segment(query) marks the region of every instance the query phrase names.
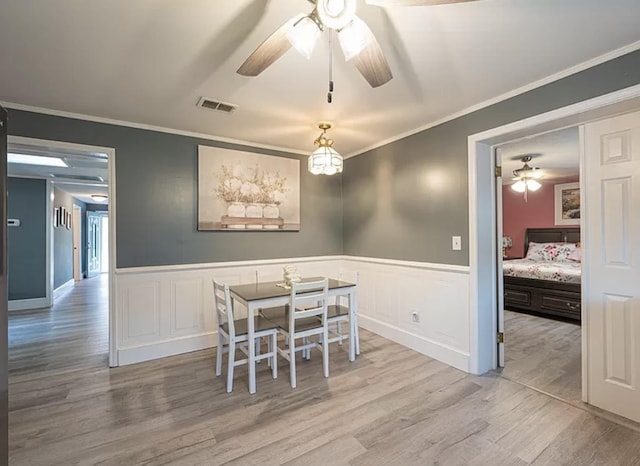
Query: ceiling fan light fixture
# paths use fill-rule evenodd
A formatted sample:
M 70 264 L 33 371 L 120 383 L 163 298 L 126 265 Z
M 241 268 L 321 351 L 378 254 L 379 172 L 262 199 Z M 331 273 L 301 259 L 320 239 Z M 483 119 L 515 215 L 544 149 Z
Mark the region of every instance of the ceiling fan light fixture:
M 337 30 L 340 30 L 349 24 L 355 16 L 356 10 L 356 0 L 318 0 L 316 4 L 316 9 L 318 17 L 324 26 Z
M 352 21 L 339 31 L 338 35 L 341 48 L 345 57 L 345 61 L 349 61 L 354 57 L 360 53 L 370 42 L 369 32 L 365 23 L 359 17 L 354 17 Z
M 524 181 L 520 180 L 519 180 L 510 187 L 515 191 L 519 193 L 524 193 L 526 189 L 526 184 Z
M 534 179 L 530 179 L 526 181 L 528 191 L 537 191 L 539 188 L 540 190 L 541 185 L 539 182 Z
M 286 35 L 290 43 L 298 52 L 306 58 L 310 59 L 321 33 L 319 26 L 311 17 L 305 16 L 296 22 L 293 27 L 290 28 Z

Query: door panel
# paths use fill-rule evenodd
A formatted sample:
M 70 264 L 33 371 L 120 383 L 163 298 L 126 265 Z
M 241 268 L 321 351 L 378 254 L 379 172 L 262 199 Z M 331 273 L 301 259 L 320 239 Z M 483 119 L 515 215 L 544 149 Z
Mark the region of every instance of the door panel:
M 587 331 L 587 366 L 588 402 L 601 408 L 640 422 L 640 286 L 640 216 L 637 209 L 640 204 L 640 112 L 584 125 L 585 167 L 585 241 L 583 254 L 588 265 L 588 272 L 583 280 L 583 302 L 586 307 Z

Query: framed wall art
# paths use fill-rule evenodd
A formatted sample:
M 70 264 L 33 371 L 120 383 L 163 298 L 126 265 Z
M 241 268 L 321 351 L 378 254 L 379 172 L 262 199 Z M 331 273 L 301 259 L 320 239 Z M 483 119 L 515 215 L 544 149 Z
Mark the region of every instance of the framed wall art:
M 197 226 L 199 231 L 300 231 L 300 161 L 295 159 L 265 155 L 206 146 L 198 146 L 198 205 Z
M 554 221 L 556 225 L 580 225 L 580 189 L 578 181 L 573 183 L 556 184 L 554 187 Z

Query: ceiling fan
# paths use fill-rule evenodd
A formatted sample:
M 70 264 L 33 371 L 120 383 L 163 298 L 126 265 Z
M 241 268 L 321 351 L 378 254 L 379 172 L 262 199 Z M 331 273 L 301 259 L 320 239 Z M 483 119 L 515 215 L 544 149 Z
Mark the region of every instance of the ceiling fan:
M 309 14 L 300 14 L 290 19 L 267 38 L 245 61 L 236 72 L 245 76 L 257 76 L 272 64 L 293 46 L 305 57 L 309 59 L 321 34 L 326 28 L 337 31 L 341 48 L 347 61 L 353 61 L 356 67 L 371 86 L 375 88 L 389 82 L 393 77 L 391 70 L 379 44 L 369 27 L 356 14 L 356 0 L 307 0 L 315 6 Z M 478 0 L 366 0 L 367 4 L 384 7 L 389 6 L 425 6 L 468 2 Z

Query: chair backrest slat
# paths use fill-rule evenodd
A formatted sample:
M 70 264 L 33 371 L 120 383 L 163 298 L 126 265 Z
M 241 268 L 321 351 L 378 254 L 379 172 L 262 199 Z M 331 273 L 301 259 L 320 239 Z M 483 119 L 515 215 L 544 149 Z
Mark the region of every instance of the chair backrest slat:
M 228 285 L 220 283 L 214 279 L 213 282 L 215 305 L 217 315 L 218 327 L 219 327 L 226 323 L 228 326 L 230 335 L 235 335 L 235 330 L 233 312 L 229 289 Z
M 321 320 L 321 325 L 325 324 L 327 317 L 328 293 L 328 279 L 325 279 L 309 282 L 294 283 L 291 290 L 289 320 L 290 318 L 290 328 L 295 328 L 295 320 L 310 317 L 318 316 Z

